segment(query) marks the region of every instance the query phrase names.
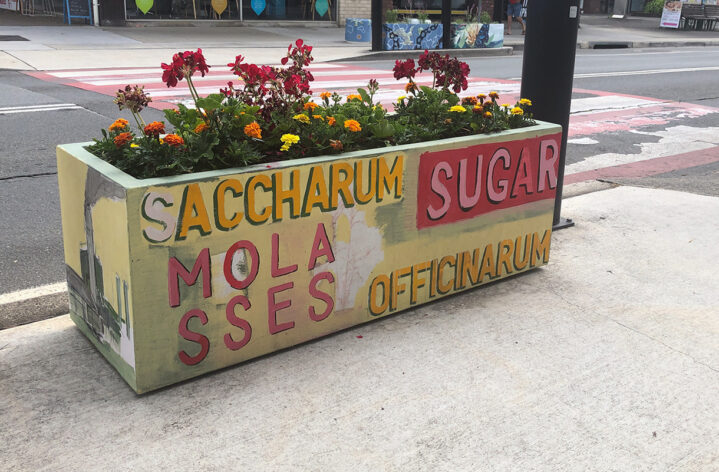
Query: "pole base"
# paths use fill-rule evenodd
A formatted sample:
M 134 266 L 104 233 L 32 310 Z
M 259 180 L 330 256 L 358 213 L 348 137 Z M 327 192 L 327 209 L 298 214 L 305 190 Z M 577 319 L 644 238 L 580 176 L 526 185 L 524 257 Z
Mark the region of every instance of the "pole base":
M 559 221 L 555 224 L 553 224 L 552 230 L 555 231 L 562 229 L 568 228 L 574 226 L 575 224 L 572 219 L 566 218 L 562 218 L 560 217 Z

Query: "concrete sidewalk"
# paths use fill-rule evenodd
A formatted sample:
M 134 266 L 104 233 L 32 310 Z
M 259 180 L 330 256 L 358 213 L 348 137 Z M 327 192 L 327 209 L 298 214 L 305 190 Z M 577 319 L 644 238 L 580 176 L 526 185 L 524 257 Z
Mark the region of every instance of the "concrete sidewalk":
M 140 397 L 136 396 L 65 316 L 0 332 L 0 471 L 46 470 L 228 470 L 485 471 L 719 471 L 719 294 L 716 281 L 718 198 L 669 191 L 620 187 L 566 199 L 562 214 L 575 220 L 577 226 L 554 234 L 549 266 L 526 274 Z
M 317 62 L 366 59 L 394 59 L 419 54 L 411 51 L 371 52 L 369 43 L 352 43 L 344 40 L 344 28 L 325 25 L 309 25 L 276 27 L 247 24 L 239 27 L 206 26 L 108 27 L 49 25 L 35 26 L 19 25 L 12 21 L 12 13 L 0 10 L 0 23 L 3 35 L 23 37 L 27 41 L 0 41 L 0 69 L 33 70 L 51 70 L 75 68 L 149 67 L 168 60 L 175 51 L 202 48 L 210 63 L 217 65 L 226 63 L 237 54 L 242 54 L 251 62 L 276 62 L 283 56 L 288 44 L 299 38 L 314 46 L 314 56 Z M 589 48 L 621 45 L 626 47 L 719 46 L 719 31 L 690 31 L 659 28 L 659 18 L 630 18 L 617 20 L 601 15 L 586 15 L 581 18 L 581 26 L 578 36 L 578 47 Z M 515 28 L 515 34 L 505 36 L 505 49 L 454 50 L 453 54 L 465 57 L 502 54 L 511 54 L 513 49 L 520 50 L 524 44 L 524 38 Z

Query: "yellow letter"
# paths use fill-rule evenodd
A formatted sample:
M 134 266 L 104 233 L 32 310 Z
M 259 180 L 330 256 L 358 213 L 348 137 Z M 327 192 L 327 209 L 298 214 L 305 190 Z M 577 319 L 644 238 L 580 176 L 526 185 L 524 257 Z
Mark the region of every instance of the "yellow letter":
M 199 185 L 200 184 L 194 183 L 188 185 L 185 189 L 181 203 L 179 229 L 178 234 L 176 239 L 181 240 L 186 238 L 187 234 L 190 229 L 198 229 L 203 236 L 211 233 L 211 227 L 206 208 Z

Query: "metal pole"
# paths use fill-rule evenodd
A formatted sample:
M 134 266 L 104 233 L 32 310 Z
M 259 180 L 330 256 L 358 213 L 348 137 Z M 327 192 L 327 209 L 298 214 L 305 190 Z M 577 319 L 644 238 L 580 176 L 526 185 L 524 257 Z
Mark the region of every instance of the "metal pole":
M 443 42 L 442 49 L 451 49 L 451 0 L 442 0 L 442 8 L 441 19 L 443 27 Z
M 571 220 L 560 218 L 567 139 L 571 101 L 579 16 L 579 0 L 529 0 L 528 5 L 526 31 L 523 55 L 523 68 L 521 90 L 521 97 L 532 100 L 532 111 L 536 119 L 560 124 L 563 131 L 560 154 L 553 224 L 554 230 L 573 225 Z
M 382 51 L 382 40 L 383 10 L 383 0 L 371 0 L 371 16 L 372 38 L 372 51 Z

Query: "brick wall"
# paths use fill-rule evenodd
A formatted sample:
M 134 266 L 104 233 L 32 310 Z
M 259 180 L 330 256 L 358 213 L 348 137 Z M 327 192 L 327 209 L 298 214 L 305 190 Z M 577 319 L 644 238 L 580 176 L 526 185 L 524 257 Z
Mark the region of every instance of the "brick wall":
M 339 2 L 338 9 L 339 9 L 338 18 L 340 25 L 344 25 L 346 21 L 346 18 L 360 18 L 371 19 L 371 0 L 335 0 Z M 386 9 L 391 9 L 391 0 L 389 1 L 390 7 Z

